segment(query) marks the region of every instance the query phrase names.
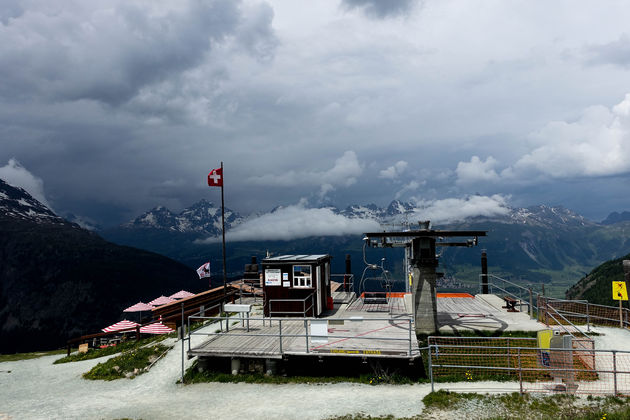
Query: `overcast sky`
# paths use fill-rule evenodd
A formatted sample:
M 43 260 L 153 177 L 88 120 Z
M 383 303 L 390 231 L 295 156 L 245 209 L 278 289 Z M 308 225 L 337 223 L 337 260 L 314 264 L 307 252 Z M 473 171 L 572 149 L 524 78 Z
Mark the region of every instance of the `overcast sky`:
M 630 210 L 630 3 L 623 1 L 330 0 L 98 1 L 4 0 L 0 12 L 0 177 L 25 186 L 61 214 L 73 213 L 103 225 L 121 223 L 159 204 L 177 211 L 203 198 L 220 203 L 220 189 L 207 187 L 206 174 L 224 162 L 226 206 L 244 214 L 267 211 L 278 205 L 305 210 L 325 204 L 375 203 L 384 206 L 395 198 L 442 205 L 493 201 L 512 206 L 563 205 L 597 221 L 612 211 Z

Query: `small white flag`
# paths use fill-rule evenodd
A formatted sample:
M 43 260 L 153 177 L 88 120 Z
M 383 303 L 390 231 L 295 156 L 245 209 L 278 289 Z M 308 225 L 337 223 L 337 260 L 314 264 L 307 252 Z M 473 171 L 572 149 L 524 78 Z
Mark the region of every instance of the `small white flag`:
M 200 279 L 208 277 L 211 277 L 210 270 L 210 262 L 208 262 L 204 264 L 197 269 L 197 275 L 198 273 Z

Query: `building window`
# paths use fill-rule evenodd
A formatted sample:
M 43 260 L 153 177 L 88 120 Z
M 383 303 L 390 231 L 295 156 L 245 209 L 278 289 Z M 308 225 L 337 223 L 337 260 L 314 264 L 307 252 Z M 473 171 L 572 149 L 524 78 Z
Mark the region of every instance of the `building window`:
M 302 288 L 312 288 L 312 284 L 311 265 L 293 265 L 293 287 Z

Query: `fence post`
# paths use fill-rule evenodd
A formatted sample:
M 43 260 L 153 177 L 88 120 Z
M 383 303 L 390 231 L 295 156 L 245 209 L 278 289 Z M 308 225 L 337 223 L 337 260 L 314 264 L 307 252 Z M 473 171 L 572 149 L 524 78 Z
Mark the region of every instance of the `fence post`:
M 533 319 L 533 294 L 531 286 L 529 289 L 529 306 L 530 318 Z
M 411 319 L 408 319 L 409 333 L 409 354 L 408 352 L 409 357 L 411 357 L 412 351 L 412 324 Z
M 590 332 L 590 316 L 589 307 L 589 303 L 587 300 L 586 307 L 587 327 L 587 332 Z
M 616 351 L 614 350 L 612 351 L 613 355 L 613 365 L 614 385 L 614 394 L 616 397 L 618 393 L 617 388 L 617 372 L 616 355 Z
M 280 319 L 278 320 L 279 324 L 279 350 L 281 354 L 283 353 L 282 340 L 282 320 Z
M 510 338 L 508 337 L 506 338 L 507 344 L 507 367 L 510 368 Z
M 431 392 L 434 392 L 434 383 L 433 374 L 432 359 L 431 350 L 431 346 L 428 342 L 428 361 L 429 373 L 431 385 Z
M 519 378 L 519 382 L 520 394 L 523 394 L 522 372 L 521 359 L 520 350 L 520 346 L 518 349 L 518 360 Z
M 309 348 L 308 331 L 308 320 L 305 319 L 304 322 L 305 331 L 306 343 L 306 353 L 309 353 Z

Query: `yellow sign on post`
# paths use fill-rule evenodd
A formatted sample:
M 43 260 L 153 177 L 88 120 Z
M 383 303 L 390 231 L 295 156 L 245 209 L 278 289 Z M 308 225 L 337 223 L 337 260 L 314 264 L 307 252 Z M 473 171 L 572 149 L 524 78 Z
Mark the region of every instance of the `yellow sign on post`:
M 616 300 L 622 301 L 627 301 L 628 299 L 628 295 L 626 285 L 627 284 L 623 281 L 613 281 L 612 284 L 612 291 L 613 299 Z

